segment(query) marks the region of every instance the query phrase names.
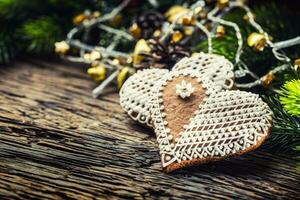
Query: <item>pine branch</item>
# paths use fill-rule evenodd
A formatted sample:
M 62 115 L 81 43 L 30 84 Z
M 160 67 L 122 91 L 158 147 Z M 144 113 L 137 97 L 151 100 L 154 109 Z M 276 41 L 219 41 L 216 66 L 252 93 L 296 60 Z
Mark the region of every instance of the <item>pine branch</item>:
M 9 20 L 15 22 L 21 22 L 27 20 L 27 19 L 38 15 L 45 14 L 47 13 L 47 10 L 49 10 L 48 5 L 49 7 L 48 1 L 33 0 L 29 1 L 19 0 L 0 0 L 0 18 L 3 20 Z
M 269 107 L 272 109 L 273 113 L 273 128 L 272 128 L 270 137 L 265 146 L 276 152 L 292 152 L 293 148 L 296 146 L 300 146 L 300 118 L 298 117 L 294 117 L 288 114 L 283 108 L 280 103 L 277 95 L 270 97 L 263 96 L 264 101 L 268 103 Z
M 224 56 L 231 61 L 234 61 L 236 48 L 237 48 L 236 41 L 236 39 L 234 35 L 230 35 L 228 34 L 222 38 L 213 38 L 212 41 L 213 53 L 219 54 Z M 206 52 L 208 51 L 208 43 L 206 39 L 205 41 L 201 42 L 196 46 L 192 48 L 192 51 L 195 52 L 203 51 Z M 228 45 L 228 44 L 232 44 L 233 45 Z
M 279 99 L 285 110 L 290 114 L 294 116 L 300 116 L 300 79 L 298 80 L 294 80 L 286 82 L 283 86 L 281 90 L 282 91 L 279 91 L 280 96 Z
M 4 31 L 0 31 L 0 63 L 8 63 L 15 58 L 18 52 L 21 48 L 22 44 L 16 44 L 18 43 L 17 40 L 18 40 L 13 30 L 5 30 L 7 31 L 2 30 Z
M 58 25 L 54 18 L 49 16 L 47 17 L 42 17 L 35 20 L 31 20 L 23 24 L 23 25 L 19 32 L 21 33 L 23 38 L 24 38 L 28 45 L 27 47 L 27 51 L 33 53 L 50 53 L 53 51 L 53 47 L 55 42 L 61 40 L 64 36 L 60 26 L 58 26 Z
M 77 13 L 82 12 L 87 8 L 92 10 L 97 9 L 101 6 L 101 0 L 100 2 L 91 0 L 75 0 L 77 1 L 71 0 L 50 0 L 49 3 L 53 10 L 55 10 L 55 13 L 59 14 L 63 14 L 71 15 L 71 16 Z M 68 12 L 70 13 L 66 13 L 66 11 Z

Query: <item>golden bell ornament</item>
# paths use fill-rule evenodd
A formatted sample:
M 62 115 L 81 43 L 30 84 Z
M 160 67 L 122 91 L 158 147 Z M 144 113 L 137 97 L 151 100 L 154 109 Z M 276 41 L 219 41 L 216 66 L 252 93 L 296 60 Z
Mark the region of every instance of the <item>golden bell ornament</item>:
M 161 30 L 157 29 L 159 30 L 155 30 L 153 34 L 153 37 L 156 38 L 160 37 L 161 35 Z
M 250 22 L 250 19 L 248 15 L 246 13 L 243 17 L 243 20 L 248 23 Z M 255 21 L 256 16 L 253 14 L 252 14 Z
M 98 11 L 94 11 L 92 14 L 93 19 L 94 18 L 97 18 L 101 16 L 101 13 Z
M 176 42 L 175 43 L 180 41 L 183 37 L 183 34 L 179 31 L 175 31 L 172 35 L 172 42 Z
M 117 77 L 117 83 L 118 89 L 120 89 L 128 77 L 129 77 L 130 73 L 129 67 L 125 67 L 121 69 Z
M 190 11 L 189 9 L 179 5 L 174 5 L 176 6 L 172 6 L 164 15 L 170 23 L 172 23 L 176 21 L 174 20 L 178 20 L 178 23 L 181 23 L 182 22 L 182 17 L 179 16 L 183 16 L 183 15 L 188 13 Z M 181 18 L 181 19 L 177 19 L 180 18 Z
M 266 75 L 265 76 L 263 79 L 263 86 L 266 88 L 268 88 L 272 82 L 275 78 L 274 74 L 270 72 L 271 73 L 269 73 Z
M 216 29 L 216 37 L 217 37 L 219 38 L 224 37 L 225 33 L 225 27 L 221 25 L 218 25 Z
M 94 67 L 89 68 L 87 71 L 90 77 L 97 82 L 99 82 L 103 81 L 106 77 L 106 69 L 103 65 L 99 64 L 101 65 L 98 65 Z
M 133 57 L 133 63 L 136 64 L 140 63 L 144 58 L 145 57 L 139 54 L 142 52 L 150 52 L 151 50 L 151 49 L 148 45 L 146 41 L 147 40 L 141 39 L 136 43 L 134 50 Z
M 300 73 L 300 59 L 296 59 L 294 62 L 294 70 L 299 73 Z
M 129 29 L 130 34 L 134 37 L 136 38 L 140 38 L 141 34 L 141 30 L 142 31 L 140 27 L 139 27 L 137 23 L 133 23 Z
M 129 56 L 126 61 L 127 64 L 132 64 L 133 62 L 133 57 L 131 56 Z
M 208 22 L 204 24 L 205 28 L 210 31 L 212 30 L 212 24 L 209 22 Z
M 120 59 L 115 58 L 114 60 L 113 58 L 112 64 L 115 65 L 120 65 L 121 62 Z
M 59 41 L 61 42 L 57 42 L 54 44 L 55 48 L 55 52 L 59 54 L 66 54 L 70 48 L 70 47 L 68 43 L 64 41 Z
M 257 51 L 263 51 L 266 45 L 266 40 L 264 35 L 259 33 L 253 32 L 255 33 L 251 33 L 247 39 L 247 41 L 248 45 Z
M 73 19 L 73 23 L 74 25 L 78 25 L 82 24 L 82 22 L 88 18 L 88 16 L 82 13 L 83 14 L 76 15 Z
M 229 0 L 218 0 L 217 2 L 217 6 L 219 9 L 223 9 L 229 5 Z
M 101 53 L 98 51 L 94 50 L 90 53 L 91 59 L 92 61 L 97 60 L 101 58 Z
M 207 14 L 208 14 L 206 10 L 202 9 L 198 14 L 198 16 L 202 19 L 206 19 L 207 18 Z
M 121 14 L 118 14 L 112 18 L 110 22 L 110 25 L 113 27 L 117 27 L 121 22 L 123 18 Z
M 186 26 L 195 25 L 196 24 L 196 20 L 194 16 L 192 15 L 186 15 L 182 17 L 181 22 L 182 24 Z
M 91 62 L 96 61 L 94 60 L 99 60 L 101 57 L 101 53 L 98 51 L 94 50 L 89 53 L 85 53 L 83 57 L 86 61 Z
M 192 35 L 194 31 L 193 27 L 185 27 L 183 31 L 184 33 L 185 34 L 183 35 L 190 36 Z
M 243 6 L 247 4 L 248 2 L 248 0 L 237 0 L 236 2 L 238 6 Z

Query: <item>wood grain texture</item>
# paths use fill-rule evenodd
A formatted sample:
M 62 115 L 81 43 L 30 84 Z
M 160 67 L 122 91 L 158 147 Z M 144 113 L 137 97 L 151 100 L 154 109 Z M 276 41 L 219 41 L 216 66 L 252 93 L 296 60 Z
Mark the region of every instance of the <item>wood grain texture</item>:
M 185 169 L 168 174 L 162 173 L 157 146 L 153 132 L 149 129 L 139 126 L 129 119 L 119 106 L 117 93 L 110 93 L 99 99 L 93 99 L 90 92 L 96 85 L 87 76 L 84 68 L 71 65 L 39 61 L 27 61 L 17 63 L 8 67 L 1 67 L 0 74 L 0 199 L 118 199 L 122 198 L 139 199 L 190 199 L 194 198 L 201 199 L 296 199 L 300 197 L 300 174 L 295 171 L 296 160 L 286 155 L 274 155 L 258 150 L 241 157 Z

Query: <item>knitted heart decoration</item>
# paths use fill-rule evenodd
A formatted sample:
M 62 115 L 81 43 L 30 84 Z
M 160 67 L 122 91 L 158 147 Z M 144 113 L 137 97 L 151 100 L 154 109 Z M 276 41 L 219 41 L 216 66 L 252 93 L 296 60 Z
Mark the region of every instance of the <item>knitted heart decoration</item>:
M 169 172 L 173 170 L 198 163 L 203 163 L 214 160 L 218 160 L 230 156 L 243 154 L 260 146 L 268 134 L 271 124 L 271 112 L 267 105 L 257 95 L 247 92 L 223 90 L 230 87 L 233 78 L 231 65 L 225 64 L 230 62 L 219 56 L 203 54 L 196 58 L 187 58 L 182 60 L 174 66 L 173 70 L 169 72 L 164 70 L 154 69 L 150 69 L 138 72 L 129 79 L 124 85 L 120 93 L 121 105 L 130 115 L 135 111 L 135 119 L 144 117 L 141 123 L 146 123 L 153 126 L 158 141 L 162 164 L 164 171 Z
M 153 94 L 153 90 L 157 87 L 158 80 L 165 76 L 169 71 L 165 69 L 146 69 L 140 71 L 129 78 L 124 84 L 120 91 L 120 103 L 123 108 L 128 114 L 134 120 L 151 127 L 150 100 Z M 225 88 L 229 88 L 232 86 L 233 74 L 232 70 L 233 66 L 231 62 L 226 59 L 222 56 L 211 54 L 200 53 L 190 58 L 184 58 L 180 61 L 174 66 L 172 71 L 193 70 L 197 71 L 198 75 L 202 77 L 206 77 L 214 82 L 216 87 L 220 89 Z

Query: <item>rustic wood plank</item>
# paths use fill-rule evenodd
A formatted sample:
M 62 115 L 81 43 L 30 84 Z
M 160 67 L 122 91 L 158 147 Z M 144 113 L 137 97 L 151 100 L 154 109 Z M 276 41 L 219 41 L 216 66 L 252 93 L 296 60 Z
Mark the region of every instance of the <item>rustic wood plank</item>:
M 205 199 L 296 199 L 300 197 L 299 184 L 300 174 L 295 171 L 295 159 L 287 155 L 275 155 L 259 150 L 240 157 L 223 161 L 180 170 L 170 174 L 164 174 L 161 169 L 157 146 L 153 132 L 149 129 L 136 124 L 123 112 L 118 103 L 118 95 L 112 92 L 99 99 L 93 99 L 90 92 L 95 85 L 87 76 L 84 67 L 40 61 L 27 61 L 17 63 L 8 67 L 1 67 L 0 72 L 0 194 L 1 199 L 115 199 L 124 198 L 147 199 L 159 198 L 186 199 L 194 198 Z

